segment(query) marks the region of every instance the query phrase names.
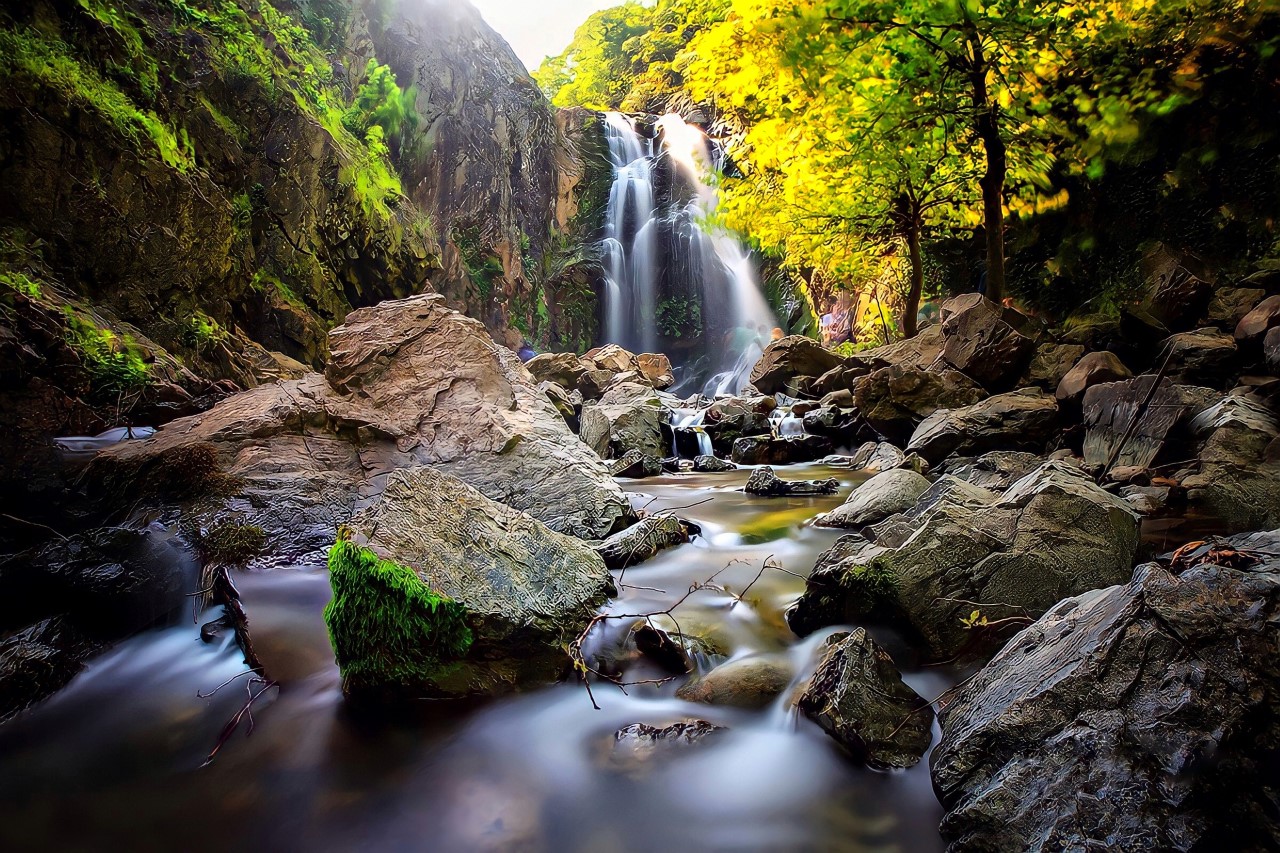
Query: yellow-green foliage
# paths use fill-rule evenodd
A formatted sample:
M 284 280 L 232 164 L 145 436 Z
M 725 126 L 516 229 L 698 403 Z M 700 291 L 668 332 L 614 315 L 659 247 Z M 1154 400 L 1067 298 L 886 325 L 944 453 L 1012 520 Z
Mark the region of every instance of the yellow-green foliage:
M 70 309 L 65 309 L 65 316 L 67 323 L 67 342 L 80 356 L 83 365 L 89 375 L 94 391 L 102 395 L 123 394 L 140 390 L 147 383 L 149 370 L 141 350 L 129 335 L 118 336 L 109 330 L 98 328 L 94 323 Z
M 227 565 L 243 565 L 264 551 L 266 542 L 263 530 L 259 526 L 230 521 L 223 521 L 216 524 L 199 538 L 199 550 L 209 562 Z
M 105 79 L 95 70 L 78 61 L 63 41 L 44 36 L 33 30 L 0 28 L 0 78 L 11 77 L 28 80 L 35 84 L 55 91 L 70 102 L 99 114 L 120 133 L 144 151 L 143 143 L 149 141 L 166 164 L 181 171 L 189 171 L 195 166 L 193 149 L 185 129 L 174 129 L 152 111 L 141 109 L 115 84 Z
M 184 344 L 197 349 L 212 343 L 224 340 L 229 337 L 229 333 L 224 329 L 213 319 L 203 312 L 197 311 L 189 319 L 182 330 L 180 338 Z
M 81 9 L 113 34 L 114 38 L 121 44 L 128 58 L 127 65 L 113 64 L 111 70 L 116 73 L 134 79 L 148 98 L 154 98 L 158 91 L 159 74 L 157 64 L 148 52 L 140 28 L 135 24 L 136 19 L 129 12 L 120 10 L 111 0 L 77 0 Z
M 21 272 L 9 271 L 0 271 L 0 285 L 22 294 L 31 299 L 39 299 L 43 293 L 40 284 Z
M 467 624 L 465 607 L 429 588 L 410 568 L 380 558 L 370 550 L 341 539 L 330 550 L 328 565 L 333 597 L 323 612 L 339 667 L 348 688 L 396 688 L 412 690 L 432 678 L 467 653 L 473 642 L 473 633 Z

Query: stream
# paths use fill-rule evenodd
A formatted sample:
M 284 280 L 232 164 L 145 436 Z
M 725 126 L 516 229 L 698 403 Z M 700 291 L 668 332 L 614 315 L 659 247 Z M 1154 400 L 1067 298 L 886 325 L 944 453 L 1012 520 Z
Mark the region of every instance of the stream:
M 501 700 L 470 704 L 431 702 L 402 715 L 363 712 L 344 701 L 321 613 L 330 593 L 323 565 L 238 573 L 257 653 L 282 688 L 254 706 L 251 736 L 247 719 L 209 766 L 200 767 L 223 727 L 246 700 L 246 679 L 236 679 L 209 698 L 197 697 L 245 670 L 230 634 L 212 645 L 199 641 L 199 618 L 188 610 L 177 623 L 132 637 L 96 659 L 65 690 L 0 729 L 0 849 L 226 850 L 229 845 L 284 849 L 636 851 L 667 849 L 732 850 L 940 850 L 939 817 L 926 760 L 908 771 L 875 772 L 856 765 L 825 733 L 790 709 L 789 691 L 763 711 L 720 708 L 676 700 L 677 681 L 620 688 L 595 682 L 596 709 L 582 684 L 569 682 Z M 807 463 L 778 469 L 784 478 L 839 478 L 839 494 L 814 498 L 759 498 L 741 492 L 750 468 L 719 474 L 681 474 L 624 483 L 636 505 L 652 511 L 671 507 L 703 528 L 701 537 L 626 571 L 610 613 L 636 613 L 667 609 L 693 586 L 714 576 L 717 587 L 697 590 L 674 611 L 684 631 L 710 636 L 729 658 L 761 653 L 790 656 L 802 681 L 814 668 L 814 650 L 829 631 L 799 641 L 787 628 L 782 613 L 799 594 L 815 560 L 840 534 L 807 525 L 813 516 L 842 502 L 865 473 Z M 637 767 L 612 758 L 613 731 L 634 722 L 664 725 L 695 717 L 730 729 L 695 748 L 661 755 Z M 916 666 L 905 644 L 890 631 L 869 626 L 917 692 L 932 699 L 955 682 L 954 671 Z M 644 661 L 631 661 L 623 680 L 656 680 L 662 674 Z M 634 620 L 605 620 L 597 644 L 622 634 Z M 769 556 L 795 575 L 761 567 Z

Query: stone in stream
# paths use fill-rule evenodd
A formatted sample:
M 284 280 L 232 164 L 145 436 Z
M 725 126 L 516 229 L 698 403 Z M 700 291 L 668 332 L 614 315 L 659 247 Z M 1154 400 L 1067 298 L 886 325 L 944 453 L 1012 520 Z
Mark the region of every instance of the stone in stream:
M 906 441 L 920 422 L 940 409 L 960 408 L 977 402 L 987 396 L 986 392 L 967 376 L 955 370 L 936 372 L 892 366 L 878 370 L 859 381 L 855 394 L 856 407 L 870 426 L 888 441 L 901 444 Z
M 1267 296 L 1263 288 L 1239 287 L 1220 287 L 1215 290 L 1208 307 L 1206 316 L 1210 323 L 1232 333 L 1240 321 Z
M 632 479 L 640 479 L 659 476 L 664 472 L 664 464 L 661 458 L 645 454 L 638 450 L 633 449 L 628 451 L 620 457 L 609 464 L 609 472 L 611 476 Z
M 1035 339 L 1022 332 L 1029 320 L 1013 309 L 1004 308 L 976 292 L 955 297 L 942 304 L 943 360 L 993 393 L 1009 390 L 1026 367 L 1035 350 Z
M 1138 516 L 1126 502 L 1096 486 L 1079 468 L 1060 462 L 1047 462 L 999 495 L 947 475 L 932 485 L 911 510 L 870 527 L 863 535 L 844 536 L 818 558 L 803 595 L 787 612 L 787 621 L 798 634 L 871 616 L 907 624 L 920 638 L 927 658 L 946 661 L 962 653 L 984 654 L 1000 644 L 1009 629 L 1039 615 L 1064 597 L 1122 581 L 1129 576 L 1138 544 Z M 977 623 L 984 619 L 999 626 L 989 629 Z
M 900 467 L 907 457 L 900 448 L 888 442 L 866 442 L 855 451 L 849 463 L 852 468 L 872 472 L 878 472 Z
M 68 618 L 56 615 L 0 637 L 0 724 L 36 702 L 63 688 L 82 670 L 85 660 L 104 647 L 104 641 L 94 639 L 75 627 Z
M 737 469 L 737 465 L 729 461 L 721 459 L 715 456 L 703 454 L 695 457 L 693 461 L 693 471 L 703 473 L 712 473 L 728 471 Z
M 676 692 L 676 697 L 686 701 L 753 709 L 764 708 L 785 691 L 796 673 L 784 655 L 753 655 L 721 664 L 705 675 L 681 686 Z
M 694 663 L 689 650 L 683 645 L 673 640 L 668 633 L 646 622 L 634 628 L 631 635 L 637 650 L 644 656 L 669 673 L 681 675 L 694 671 Z
M 864 629 L 859 628 L 850 633 L 835 633 L 824 642 L 819 663 L 796 703 L 799 710 L 843 746 L 858 760 L 878 769 L 904 768 L 916 765 L 927 751 L 932 740 L 933 711 L 929 703 L 903 682 L 900 673 L 887 653 L 879 647 Z
M 1274 783 L 1276 742 L 1280 742 L 1280 660 L 1275 651 L 1280 641 L 1280 533 L 1242 536 L 1199 549 L 1175 566 L 1142 565 L 1126 583 L 1064 600 L 1018 635 L 941 709 L 942 739 L 931 760 L 935 788 L 947 812 L 940 829 L 953 850 L 1016 851 L 1031 849 L 1144 851 L 1259 850 L 1280 847 Z
M 719 732 L 726 731 L 725 727 L 702 720 L 687 720 L 659 728 L 645 723 L 636 723 L 618 729 L 613 736 L 612 761 L 629 769 L 634 769 L 645 765 L 656 758 L 685 751 L 703 745 Z
M 909 510 L 914 507 L 918 499 L 931 485 L 929 481 L 918 473 L 907 469 L 891 469 L 877 474 L 854 489 L 845 503 L 830 512 L 817 516 L 815 524 L 826 527 L 857 528 L 880 521 L 891 515 Z
M 839 482 L 833 478 L 823 480 L 801 481 L 782 480 L 776 476 L 771 467 L 765 466 L 753 471 L 744 487 L 744 491 L 749 494 L 774 497 L 834 494 L 839 488 Z
M 662 458 L 669 450 L 670 444 L 662 432 L 671 415 L 650 387 L 631 383 L 625 383 L 608 390 L 598 402 L 583 404 L 580 416 L 579 438 L 603 458 L 620 458 L 628 452 L 634 450 L 646 455 Z
M 950 456 L 972 456 L 995 450 L 1022 450 L 1041 453 L 1058 433 L 1059 419 L 1056 399 L 1035 389 L 1023 389 L 991 397 L 964 408 L 938 411 L 926 418 L 916 429 L 906 447 L 908 453 L 915 452 L 933 465 Z
M 347 529 L 352 541 L 339 540 L 330 551 L 329 572 L 334 595 L 324 612 L 346 694 L 396 698 L 495 695 L 552 681 L 569 666 L 564 649 L 584 628 L 615 587 L 601 556 L 583 541 L 554 532 L 532 517 L 489 499 L 468 485 L 431 467 L 393 471 L 381 496 L 354 516 Z
M 738 438 L 733 444 L 731 460 L 741 465 L 783 465 L 813 461 L 830 454 L 833 448 L 831 440 L 822 436 L 804 435 L 778 438 L 767 436 Z
M 103 494 L 136 494 L 178 505 L 186 527 L 207 529 L 228 518 L 262 529 L 267 553 L 279 560 L 308 559 L 332 545 L 334 531 L 351 518 L 358 502 L 376 497 L 386 474 L 398 468 L 433 465 L 473 486 L 487 496 L 535 516 L 556 531 L 594 539 L 606 536 L 634 516 L 631 506 L 598 457 L 577 439 L 513 353 L 495 344 L 480 323 L 447 308 L 439 295 L 423 295 L 354 311 L 330 335 L 331 359 L 326 373 L 262 386 L 226 399 L 207 412 L 168 423 L 148 439 L 123 443 L 98 454 L 85 477 Z
M 770 343 L 751 372 L 750 381 L 762 394 L 773 394 L 787 391 L 790 384 L 801 376 L 815 379 L 842 364 L 843 358 L 821 346 L 818 342 L 800 335 L 792 335 Z
M 662 551 L 688 541 L 689 535 L 687 528 L 675 515 L 668 513 L 649 515 L 630 527 L 616 533 L 596 546 L 596 550 L 610 569 L 621 569 L 646 561 Z

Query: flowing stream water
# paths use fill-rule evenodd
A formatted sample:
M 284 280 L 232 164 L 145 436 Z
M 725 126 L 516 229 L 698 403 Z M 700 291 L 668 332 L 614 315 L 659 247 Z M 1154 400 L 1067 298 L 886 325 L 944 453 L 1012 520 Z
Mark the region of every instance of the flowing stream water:
M 719 200 L 714 184 L 722 153 L 701 130 L 672 113 L 641 129 L 633 118 L 614 112 L 606 115 L 606 133 L 614 177 L 607 208 L 603 255 L 605 276 L 604 340 L 636 352 L 666 352 L 679 370 L 682 388 L 711 395 L 740 392 L 777 323 L 759 287 L 754 261 L 737 237 L 712 222 Z
M 252 735 L 242 726 L 207 768 L 200 764 L 246 696 L 242 678 L 207 698 L 197 698 L 245 669 L 233 643 L 202 644 L 193 613 L 128 640 L 96 659 L 73 683 L 37 708 L 0 728 L 0 849 L 154 850 L 277 849 L 636 851 L 666 850 L 937 850 L 939 814 L 925 763 L 904 772 L 874 772 L 859 766 L 813 724 L 792 711 L 787 694 L 762 711 L 747 711 L 688 703 L 674 698 L 678 682 L 619 689 L 596 683 L 597 711 L 581 684 L 565 683 L 509 698 L 477 703 L 426 702 L 409 713 L 364 712 L 345 703 L 321 614 L 331 592 L 322 565 L 238 573 L 257 651 L 281 689 L 254 709 Z M 675 611 L 685 631 L 713 638 L 723 658 L 765 653 L 793 663 L 797 682 L 812 671 L 815 647 L 827 632 L 800 641 L 786 628 L 782 611 L 803 589 L 802 578 L 768 569 L 751 585 L 768 556 L 801 577 L 838 534 L 806 523 L 839 503 L 865 474 L 811 464 L 785 468 L 784 477 L 838 477 L 840 493 L 821 498 L 758 498 L 739 491 L 751 470 L 706 475 L 683 474 L 632 482 L 638 507 L 673 508 L 702 527 L 701 537 L 626 571 L 612 613 L 661 611 L 711 575 L 722 588 L 696 591 Z M 634 767 L 611 757 L 614 730 L 637 721 L 660 726 L 689 718 L 707 719 L 730 729 L 702 745 Z M 917 667 L 906 645 L 890 631 L 871 627 L 918 693 L 932 699 L 955 682 L 953 672 Z M 644 661 L 630 661 L 625 678 L 640 681 L 660 674 Z M 629 620 L 606 621 L 600 643 L 624 631 Z

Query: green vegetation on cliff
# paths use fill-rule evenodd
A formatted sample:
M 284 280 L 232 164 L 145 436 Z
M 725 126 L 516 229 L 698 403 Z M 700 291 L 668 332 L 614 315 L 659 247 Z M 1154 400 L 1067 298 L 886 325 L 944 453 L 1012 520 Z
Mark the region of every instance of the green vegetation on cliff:
M 400 685 L 407 689 L 431 680 L 444 667 L 464 656 L 473 644 L 473 634 L 466 621 L 466 610 L 453 600 L 430 589 L 410 568 L 380 558 L 372 551 L 340 538 L 330 550 L 328 565 L 333 597 L 323 612 L 337 660 L 347 687 Z

